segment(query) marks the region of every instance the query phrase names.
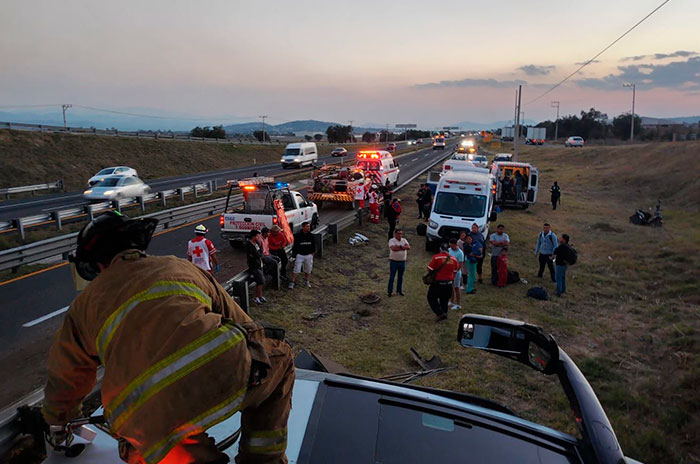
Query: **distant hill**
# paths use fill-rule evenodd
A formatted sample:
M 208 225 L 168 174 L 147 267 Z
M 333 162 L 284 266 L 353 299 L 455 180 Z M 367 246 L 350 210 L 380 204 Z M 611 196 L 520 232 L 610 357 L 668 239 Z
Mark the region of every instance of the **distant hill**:
M 470 121 L 464 121 L 454 124 L 454 126 L 459 127 L 463 130 L 483 130 L 496 129 L 504 127 L 508 127 L 514 125 L 512 120 L 507 121 L 497 121 L 489 123 L 482 123 Z M 537 121 L 529 120 L 525 119 L 519 123 L 524 126 L 537 124 Z
M 665 124 L 671 122 L 677 124 L 695 124 L 700 122 L 700 116 L 675 117 L 667 118 L 659 118 L 643 116 L 642 118 L 645 124 Z
M 296 120 L 277 125 L 272 125 L 266 124 L 266 130 L 271 134 L 282 134 L 292 132 L 319 132 L 324 133 L 328 127 L 337 123 L 314 120 Z M 258 121 L 224 126 L 227 133 L 238 133 L 243 134 L 262 129 L 262 123 Z

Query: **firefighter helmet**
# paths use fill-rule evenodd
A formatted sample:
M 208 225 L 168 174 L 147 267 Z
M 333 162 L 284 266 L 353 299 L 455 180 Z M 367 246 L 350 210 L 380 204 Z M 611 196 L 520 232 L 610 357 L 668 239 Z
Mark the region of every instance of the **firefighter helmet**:
M 84 226 L 78 234 L 76 251 L 69 256 L 69 261 L 75 264 L 77 272 L 84 280 L 92 281 L 100 272 L 98 262 L 107 265 L 117 253 L 129 249 L 135 249 L 143 251 L 147 248 L 159 220 L 152 218 L 131 219 L 115 211 L 110 211 L 96 218 Z
M 205 235 L 208 231 L 208 229 L 202 224 L 200 224 L 196 226 L 194 230 L 196 235 Z

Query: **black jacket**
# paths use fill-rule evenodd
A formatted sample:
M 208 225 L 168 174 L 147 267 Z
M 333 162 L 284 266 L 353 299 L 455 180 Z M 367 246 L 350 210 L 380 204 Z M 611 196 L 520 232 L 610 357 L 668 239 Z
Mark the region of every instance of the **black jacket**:
M 315 242 L 313 234 L 311 232 L 307 233 L 301 231 L 294 235 L 294 242 L 292 250 L 292 254 L 294 255 L 298 254 L 303 255 L 307 255 L 315 253 Z
M 253 270 L 262 268 L 262 252 L 259 246 L 247 241 L 246 246 L 247 264 L 249 269 Z

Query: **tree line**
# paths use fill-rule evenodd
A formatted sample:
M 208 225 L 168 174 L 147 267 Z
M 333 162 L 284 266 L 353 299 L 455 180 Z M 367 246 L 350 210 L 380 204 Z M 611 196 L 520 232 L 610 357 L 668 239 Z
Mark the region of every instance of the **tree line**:
M 219 125 L 211 128 L 209 126 L 201 127 L 197 126 L 189 132 L 192 137 L 226 139 L 226 132 L 223 127 L 223 125 Z

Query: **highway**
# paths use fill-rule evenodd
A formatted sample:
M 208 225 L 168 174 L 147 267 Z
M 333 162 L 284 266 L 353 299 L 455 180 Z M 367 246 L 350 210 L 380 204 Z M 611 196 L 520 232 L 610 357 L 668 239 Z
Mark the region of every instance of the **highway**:
M 252 177 L 254 173 L 261 175 L 278 175 L 284 173 L 293 173 L 294 169 L 283 169 L 279 162 L 234 169 L 227 169 L 172 177 L 144 180 L 150 186 L 153 193 L 185 186 L 216 180 L 220 183 L 224 183 L 228 180 L 247 177 Z M 16 218 L 49 213 L 53 211 L 86 205 L 90 203 L 82 198 L 82 192 L 66 192 L 36 197 L 3 201 L 0 205 L 0 221 L 8 221 Z M 318 158 L 318 163 L 330 162 L 336 162 L 340 159 L 329 156 Z M 357 152 L 349 149 L 347 159 L 353 159 Z M 397 142 L 400 149 L 406 142 Z M 283 151 L 280 147 L 280 156 Z
M 0 406 L 7 405 L 40 386 L 44 378 L 46 354 L 53 335 L 60 325 L 65 311 L 77 293 L 74 289 L 69 267 L 64 262 L 43 271 L 0 284 L 0 299 L 3 303 L 0 312 L 0 342 L 3 348 L 0 358 L 0 372 L 13 372 L 13 378 L 5 376 L 0 380 Z M 165 230 L 155 235 L 147 252 L 154 255 L 175 255 L 184 258 L 187 241 L 193 237 L 192 229 L 196 223 L 203 223 L 210 231 L 208 236 L 219 250 L 226 251 L 219 258 L 228 257 L 223 270 L 216 277 L 222 282 L 230 278 L 245 267 L 243 251 L 232 250 L 226 241 L 219 237 L 218 215 L 195 223 Z M 404 181 L 435 163 L 437 159 L 446 156 L 451 149 L 436 151 L 429 147 L 400 157 L 400 182 Z M 325 224 L 347 213 L 346 208 L 334 208 L 330 204 L 319 212 L 321 223 Z M 415 192 L 402 192 L 403 197 L 412 200 Z M 260 174 L 269 174 L 258 166 L 254 170 Z M 279 164 L 270 168 L 279 170 Z M 379 227 L 387 227 L 384 222 Z

